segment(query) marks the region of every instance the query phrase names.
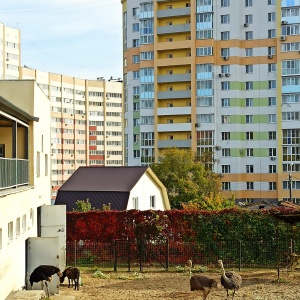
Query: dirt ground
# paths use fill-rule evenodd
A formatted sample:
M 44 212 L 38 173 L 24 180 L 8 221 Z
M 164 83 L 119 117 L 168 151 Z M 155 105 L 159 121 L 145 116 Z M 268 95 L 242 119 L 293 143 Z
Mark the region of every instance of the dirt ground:
M 60 295 L 74 295 L 76 300 L 82 299 L 89 300 L 104 299 L 117 300 L 132 300 L 139 299 L 143 300 L 154 299 L 166 300 L 173 299 L 202 299 L 202 296 L 189 290 L 189 281 L 187 273 L 166 272 L 120 273 L 106 272 L 100 273 L 101 277 L 93 277 L 94 271 L 82 271 L 82 285 L 78 291 L 67 287 L 67 278 L 60 288 Z M 277 271 L 263 270 L 259 271 L 243 271 L 239 272 L 243 280 L 241 288 L 236 293 L 234 299 L 263 300 L 300 300 L 300 271 L 284 273 L 282 272 L 280 282 L 277 281 Z M 226 291 L 222 286 L 217 289 L 212 291 L 206 300 L 226 299 Z M 220 273 L 205 273 L 205 275 L 215 279 L 220 283 Z

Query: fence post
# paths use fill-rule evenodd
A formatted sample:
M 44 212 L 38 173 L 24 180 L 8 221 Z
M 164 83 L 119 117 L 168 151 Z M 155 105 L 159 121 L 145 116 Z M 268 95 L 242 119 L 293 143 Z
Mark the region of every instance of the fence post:
M 166 242 L 166 269 L 168 272 L 169 266 L 169 240 L 167 237 Z
M 130 272 L 130 243 L 129 239 L 127 239 L 127 243 L 128 257 L 128 272 Z
M 116 273 L 117 269 L 117 252 L 116 248 L 117 240 L 114 240 L 114 270 Z
M 239 241 L 239 271 L 241 271 L 241 267 L 242 255 L 242 241 Z
M 77 251 L 76 253 L 77 249 L 77 246 L 76 248 L 77 243 L 75 239 L 74 246 L 74 261 L 75 259 L 74 264 L 76 268 L 77 258 Z

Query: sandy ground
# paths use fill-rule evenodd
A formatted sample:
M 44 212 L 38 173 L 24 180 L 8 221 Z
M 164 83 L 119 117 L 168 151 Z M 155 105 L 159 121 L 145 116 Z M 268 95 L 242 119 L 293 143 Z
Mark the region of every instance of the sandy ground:
M 60 288 L 60 295 L 74 295 L 76 300 L 81 299 L 89 299 L 132 300 L 139 299 L 143 300 L 152 299 L 202 299 L 202 296 L 189 290 L 189 282 L 187 273 L 164 272 L 122 273 L 103 272 L 107 278 L 93 277 L 94 271 L 82 271 L 82 285 L 78 291 L 67 287 L 67 278 Z M 236 293 L 234 299 L 273 300 L 273 299 L 280 300 L 300 300 L 300 271 L 286 273 L 282 273 L 281 280 L 277 282 L 277 271 L 264 270 L 266 271 L 243 271 L 239 272 L 243 279 L 242 286 Z M 222 299 L 226 299 L 226 290 L 221 287 L 210 293 L 207 300 Z M 215 279 L 220 283 L 220 273 L 205 273 L 205 275 Z

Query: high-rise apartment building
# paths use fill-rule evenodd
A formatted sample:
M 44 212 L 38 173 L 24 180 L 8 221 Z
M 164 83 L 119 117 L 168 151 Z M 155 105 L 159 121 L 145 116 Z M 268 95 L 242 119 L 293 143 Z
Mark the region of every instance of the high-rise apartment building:
M 251 201 L 261 199 L 292 199 L 296 202 L 300 200 L 300 27 L 300 0 L 198 0 L 194 1 L 136 0 L 121 0 L 123 8 L 124 86 L 125 124 L 125 165 L 144 165 L 155 161 L 164 149 L 171 147 L 193 150 L 200 156 L 206 153 L 213 153 L 214 160 L 213 171 L 222 174 L 222 188 L 225 195 L 235 194 L 238 201 Z
M 74 172 L 80 166 L 123 166 L 123 112 L 122 103 L 123 83 L 119 80 L 99 78 L 96 80 L 85 80 L 26 68 L 21 68 L 20 75 L 21 79 L 34 79 L 42 90 L 48 97 L 51 104 L 51 150 L 52 200 L 56 198 L 57 190 Z
M 20 61 L 20 30 L 5 26 L 0 22 L 0 79 L 19 79 L 19 71 L 21 62 Z

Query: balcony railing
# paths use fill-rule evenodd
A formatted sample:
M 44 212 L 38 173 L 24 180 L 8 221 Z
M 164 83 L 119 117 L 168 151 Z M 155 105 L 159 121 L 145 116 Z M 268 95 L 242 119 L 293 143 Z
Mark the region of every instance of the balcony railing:
M 9 188 L 13 188 L 18 186 L 25 185 L 29 184 L 29 161 L 25 159 L 0 158 L 0 190 Z

